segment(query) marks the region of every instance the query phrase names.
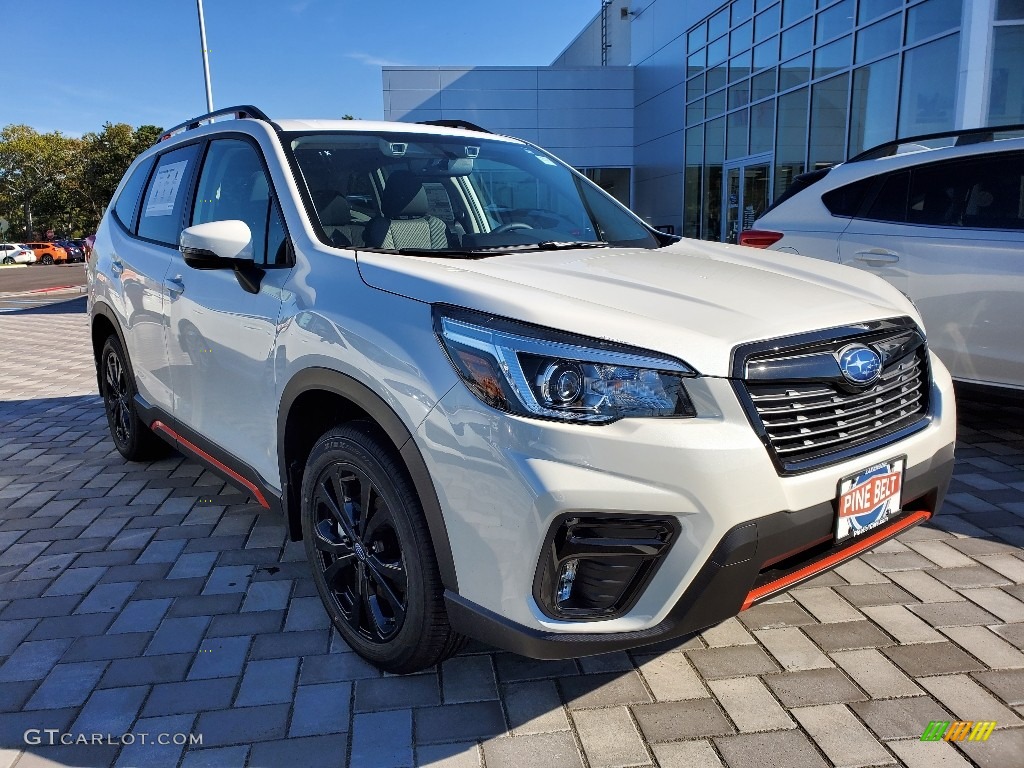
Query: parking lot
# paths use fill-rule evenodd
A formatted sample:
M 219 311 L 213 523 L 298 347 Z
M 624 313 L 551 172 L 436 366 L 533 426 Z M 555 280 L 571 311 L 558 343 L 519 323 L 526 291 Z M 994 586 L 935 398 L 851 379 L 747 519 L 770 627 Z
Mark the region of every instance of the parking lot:
M 282 521 L 194 462 L 177 457 L 146 465 L 126 464 L 110 443 L 91 358 L 84 298 L 0 315 L 0 768 L 44 766 L 345 766 L 705 766 L 1022 766 L 1024 753 L 1024 408 L 962 400 L 956 472 L 941 518 L 689 641 L 572 661 L 536 662 L 474 643 L 439 669 L 407 677 L 383 676 L 352 653 L 330 628 L 298 544 L 288 544 Z M 935 721 L 996 721 L 987 742 L 922 742 L 922 731 Z M 50 745 L 44 729 L 73 737 L 103 733 L 104 743 Z M 202 745 L 144 743 L 143 733 L 201 736 Z M 45 732 L 38 743 L 26 743 L 26 730 Z

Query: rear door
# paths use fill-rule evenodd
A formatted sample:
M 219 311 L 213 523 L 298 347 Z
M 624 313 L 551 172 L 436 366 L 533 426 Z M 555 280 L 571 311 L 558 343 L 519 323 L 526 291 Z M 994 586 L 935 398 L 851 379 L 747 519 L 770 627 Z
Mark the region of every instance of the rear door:
M 909 295 L 910 281 L 903 237 L 906 233 L 902 224 L 906 219 L 909 171 L 903 171 L 876 178 L 873 182 L 876 191 L 865 202 L 866 209 L 860 216 L 853 218 L 838 239 L 838 251 L 840 263 L 870 272 L 884 279 L 905 294 Z
M 140 166 L 141 179 L 132 176 L 115 205 L 115 215 L 123 226 L 111 228 L 110 279 L 108 294 L 119 316 L 140 395 L 149 403 L 171 413 L 171 394 L 165 338 L 166 304 L 163 280 L 171 259 L 177 252 L 177 241 L 181 231 L 187 193 L 198 159 L 200 144 L 182 146 L 160 155 L 152 172 Z M 138 188 L 132 182 L 146 185 L 139 201 Z M 133 188 L 137 196 L 129 200 Z
M 276 487 L 278 474 L 276 454 L 276 394 L 272 355 L 276 338 L 284 285 L 290 273 L 290 254 L 282 218 L 257 144 L 242 136 L 216 139 L 209 143 L 199 176 L 194 203 L 187 219 L 188 226 L 216 221 L 242 220 L 252 232 L 255 264 L 264 270 L 257 294 L 244 291 L 231 268 L 198 270 L 186 265 L 180 253 L 174 253 L 165 282 L 169 293 L 169 349 L 176 421 L 246 465 L 250 466 Z

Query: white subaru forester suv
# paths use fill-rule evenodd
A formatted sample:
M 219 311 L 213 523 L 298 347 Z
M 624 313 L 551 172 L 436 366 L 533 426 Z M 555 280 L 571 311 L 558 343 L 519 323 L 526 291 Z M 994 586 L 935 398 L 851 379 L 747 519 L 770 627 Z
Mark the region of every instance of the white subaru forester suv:
M 317 589 L 336 628 L 358 653 L 386 670 L 410 673 L 455 653 L 466 636 L 539 659 L 575 657 L 690 636 L 929 519 L 940 508 L 954 464 L 955 410 L 950 377 L 928 348 L 918 313 L 902 294 L 878 278 L 842 266 L 739 247 L 678 240 L 654 231 L 589 181 L 535 145 L 466 126 L 330 121 L 272 121 L 253 107 L 234 107 L 174 128 L 130 166 L 100 226 L 88 272 L 90 317 L 98 380 L 115 446 L 129 461 L 150 458 L 163 440 L 205 463 L 267 508 L 283 512 L 292 538 L 303 539 Z

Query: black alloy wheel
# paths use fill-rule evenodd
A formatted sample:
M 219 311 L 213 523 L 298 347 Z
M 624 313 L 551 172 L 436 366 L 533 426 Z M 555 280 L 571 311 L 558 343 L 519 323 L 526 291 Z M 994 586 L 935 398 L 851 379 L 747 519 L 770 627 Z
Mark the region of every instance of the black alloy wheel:
M 116 448 L 129 461 L 144 461 L 160 457 L 168 453 L 168 446 L 138 418 L 134 406 L 135 388 L 133 376 L 118 338 L 112 334 L 104 343 L 100 357 L 100 387 L 110 433 Z
M 52 255 L 47 254 L 42 257 L 42 265 L 54 265 L 54 260 Z
M 2 263 L 5 265 L 10 265 L 15 263 L 15 259 L 9 256 L 4 258 Z
M 350 463 L 337 461 L 322 470 L 314 490 L 314 513 L 313 540 L 318 553 L 316 566 L 322 571 L 325 584 L 335 597 L 341 614 L 352 630 L 371 642 L 382 643 L 394 637 L 401 628 L 406 614 L 408 591 L 406 567 L 394 520 L 394 513 L 366 473 Z
M 403 463 L 395 456 L 389 440 L 370 422 L 352 422 L 328 431 L 312 450 L 303 476 L 301 512 L 304 542 L 317 590 L 338 632 L 357 653 L 386 671 L 406 674 L 428 668 L 456 652 L 465 640 L 451 630 L 444 607 L 443 587 L 421 505 Z

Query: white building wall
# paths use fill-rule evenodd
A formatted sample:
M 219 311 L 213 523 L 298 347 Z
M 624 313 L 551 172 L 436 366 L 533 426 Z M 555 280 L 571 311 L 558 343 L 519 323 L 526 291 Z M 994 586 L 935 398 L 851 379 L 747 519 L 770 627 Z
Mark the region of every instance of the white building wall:
M 552 63 L 553 67 L 608 66 L 625 66 L 631 64 L 631 55 L 630 4 L 629 0 L 609 0 L 590 22 Z M 607 38 L 606 56 L 602 60 L 602 15 L 605 19 Z
M 447 67 L 387 67 L 383 69 L 384 91 L 384 119 L 411 122 L 446 119 L 462 119 L 493 131 L 515 136 L 539 144 L 575 167 L 630 167 L 633 163 L 633 69 L 629 67 L 489 67 L 469 68 Z

